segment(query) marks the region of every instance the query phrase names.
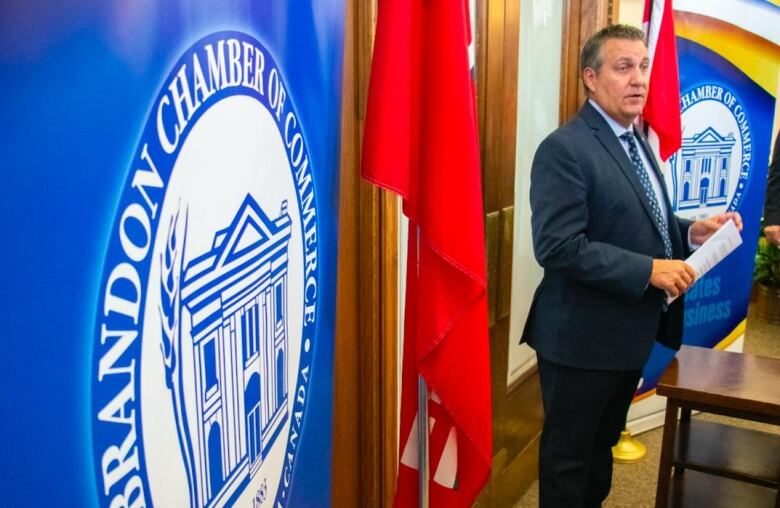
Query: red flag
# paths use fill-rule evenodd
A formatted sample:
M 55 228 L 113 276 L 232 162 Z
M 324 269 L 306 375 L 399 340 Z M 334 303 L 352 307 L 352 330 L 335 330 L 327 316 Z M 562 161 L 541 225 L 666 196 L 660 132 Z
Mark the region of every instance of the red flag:
M 474 500 L 489 476 L 492 453 L 491 410 L 483 214 L 475 101 L 467 54 L 470 37 L 466 0 L 380 0 L 364 137 L 362 173 L 366 179 L 403 196 L 403 208 L 410 224 L 405 317 L 398 481 L 395 506 L 416 506 L 418 497 L 417 446 L 417 375 L 423 375 L 432 397 L 428 400 L 430 506 L 467 506 Z
M 681 124 L 679 78 L 673 16 L 672 0 L 646 0 L 643 21 L 643 28 L 646 37 L 651 65 L 649 88 L 646 102 L 643 113 L 643 119 L 648 128 L 648 137 L 661 160 L 665 161 L 681 147 Z

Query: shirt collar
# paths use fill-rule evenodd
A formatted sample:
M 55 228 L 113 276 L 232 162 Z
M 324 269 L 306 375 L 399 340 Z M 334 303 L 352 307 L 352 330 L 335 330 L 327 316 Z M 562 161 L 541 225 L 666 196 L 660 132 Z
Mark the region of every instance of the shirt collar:
M 588 99 L 588 101 L 595 110 L 601 115 L 618 138 L 620 139 L 620 136 L 626 132 L 634 133 L 633 124 L 628 128 L 624 127 L 613 119 L 592 99 Z

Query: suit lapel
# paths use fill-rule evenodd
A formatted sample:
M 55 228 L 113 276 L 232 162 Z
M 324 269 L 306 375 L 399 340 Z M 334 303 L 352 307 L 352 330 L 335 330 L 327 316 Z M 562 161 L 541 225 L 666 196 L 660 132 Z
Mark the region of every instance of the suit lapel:
M 610 127 L 597 111 L 586 101 L 581 113 L 586 122 L 594 131 L 594 135 L 616 163 L 633 188 L 649 219 L 656 229 L 655 222 L 653 218 L 651 207 L 646 193 L 641 183 L 634 167 L 620 142 Z

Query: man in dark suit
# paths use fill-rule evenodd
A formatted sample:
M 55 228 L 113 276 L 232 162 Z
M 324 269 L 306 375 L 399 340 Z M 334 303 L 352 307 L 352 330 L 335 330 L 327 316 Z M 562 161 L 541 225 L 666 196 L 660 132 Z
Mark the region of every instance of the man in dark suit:
M 769 170 L 764 211 L 764 233 L 768 241 L 779 247 L 780 247 L 780 134 L 777 135 L 775 142 L 772 159 Z
M 741 229 L 739 213 L 728 213 L 695 223 L 674 216 L 658 165 L 644 138 L 632 125 L 643 108 L 647 91 L 649 60 L 641 29 L 615 24 L 599 31 L 585 44 L 581 57 L 581 73 L 588 100 L 574 119 L 546 137 L 536 152 L 531 175 L 532 234 L 536 258 L 544 269 L 544 277 L 536 291 L 523 337 L 537 352 L 545 418 L 540 447 L 540 505 L 546 507 L 600 506 L 610 490 L 612 471 L 611 447 L 616 444 L 644 364 L 656 339 L 677 350 L 680 346 L 683 320 L 683 298 L 666 305 L 666 295 L 681 296 L 694 281 L 694 270 L 682 260 L 694 246 L 700 245 L 731 217 Z

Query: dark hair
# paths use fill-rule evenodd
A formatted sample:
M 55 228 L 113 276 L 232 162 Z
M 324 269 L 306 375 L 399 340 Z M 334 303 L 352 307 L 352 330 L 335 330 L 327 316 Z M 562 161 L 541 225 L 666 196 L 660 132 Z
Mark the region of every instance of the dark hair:
M 638 28 L 630 25 L 622 24 L 615 24 L 604 27 L 589 38 L 584 45 L 581 53 L 580 62 L 580 74 L 587 94 L 588 90 L 584 82 L 583 72 L 587 68 L 591 68 L 598 73 L 603 62 L 603 55 L 601 49 L 605 41 L 611 39 L 634 40 L 639 40 L 644 43 L 645 38 L 643 32 Z

